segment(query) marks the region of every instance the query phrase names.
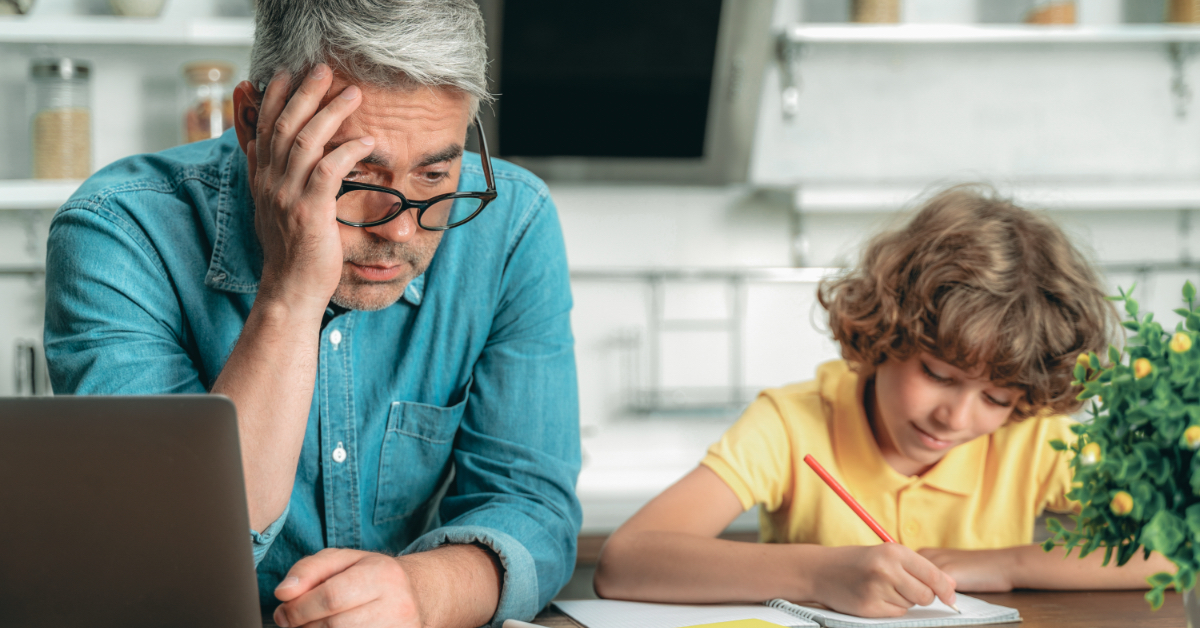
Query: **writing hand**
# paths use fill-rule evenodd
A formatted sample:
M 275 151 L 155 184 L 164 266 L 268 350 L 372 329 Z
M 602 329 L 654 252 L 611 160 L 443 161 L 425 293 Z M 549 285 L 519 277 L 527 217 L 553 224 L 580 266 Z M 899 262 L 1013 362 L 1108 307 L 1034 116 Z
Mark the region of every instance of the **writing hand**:
M 255 229 L 263 248 L 264 266 L 259 295 L 311 311 L 323 311 L 341 279 L 343 256 L 336 214 L 336 197 L 342 180 L 356 163 L 371 153 L 375 140 L 369 136 L 346 142 L 325 155 L 325 147 L 343 122 L 362 102 L 361 90 L 351 84 L 321 108 L 320 104 L 332 84 L 333 74 L 326 64 L 318 64 L 288 100 L 289 76 L 277 75 L 266 88 L 257 116 L 255 136 L 246 146 L 251 191 L 255 204 Z
M 893 543 L 885 543 L 877 546 L 849 546 L 830 549 L 816 592 L 817 601 L 837 611 L 864 617 L 890 617 L 902 615 L 912 606 L 931 604 L 936 597 L 948 604 L 954 604 L 956 581 L 928 560 L 905 546 Z
M 958 583 L 958 588 L 964 591 L 981 592 L 1006 592 L 1013 590 L 1012 571 L 1013 553 L 1002 550 L 963 550 L 932 548 L 923 548 L 918 553 L 949 575 Z
M 346 549 L 325 549 L 296 563 L 275 591 L 275 596 L 283 602 L 274 613 L 274 622 L 282 628 L 298 627 L 323 628 L 334 626 L 349 626 L 403 628 L 422 628 L 423 622 L 412 581 L 399 559 L 382 554 Z

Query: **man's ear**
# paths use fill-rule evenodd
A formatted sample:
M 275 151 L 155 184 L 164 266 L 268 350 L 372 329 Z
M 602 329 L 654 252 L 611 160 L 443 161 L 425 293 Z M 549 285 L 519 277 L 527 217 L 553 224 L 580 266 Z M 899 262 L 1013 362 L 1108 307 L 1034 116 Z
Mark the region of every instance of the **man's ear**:
M 233 92 L 234 116 L 234 124 L 239 144 L 245 154 L 247 151 L 248 143 L 256 138 L 259 107 L 262 96 L 248 81 L 242 81 L 235 88 Z

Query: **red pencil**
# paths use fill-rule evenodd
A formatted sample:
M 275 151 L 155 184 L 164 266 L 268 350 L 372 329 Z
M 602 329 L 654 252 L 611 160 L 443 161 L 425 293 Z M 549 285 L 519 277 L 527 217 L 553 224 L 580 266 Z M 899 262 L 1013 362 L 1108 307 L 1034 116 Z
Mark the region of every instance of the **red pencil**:
M 810 455 L 805 455 L 804 460 L 834 491 L 884 542 L 896 543 L 896 541 L 883 527 L 879 525 L 867 511 Z
M 853 498 L 847 490 L 843 487 L 810 455 L 806 455 L 803 459 L 866 524 L 885 542 L 896 543 L 895 539 Z M 946 604 L 956 611 L 962 613 L 955 604 Z

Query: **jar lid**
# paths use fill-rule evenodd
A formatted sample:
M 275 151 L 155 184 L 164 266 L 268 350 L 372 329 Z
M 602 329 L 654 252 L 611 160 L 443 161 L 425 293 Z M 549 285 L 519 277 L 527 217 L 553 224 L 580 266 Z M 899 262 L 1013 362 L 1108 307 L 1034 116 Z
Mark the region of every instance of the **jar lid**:
M 90 62 L 83 60 L 68 58 L 40 58 L 31 60 L 30 73 L 33 78 L 58 78 L 64 80 L 85 80 L 89 78 L 90 72 Z
M 194 84 L 205 84 L 227 82 L 232 81 L 234 68 L 231 64 L 220 61 L 197 61 L 185 65 L 183 71 L 188 82 Z

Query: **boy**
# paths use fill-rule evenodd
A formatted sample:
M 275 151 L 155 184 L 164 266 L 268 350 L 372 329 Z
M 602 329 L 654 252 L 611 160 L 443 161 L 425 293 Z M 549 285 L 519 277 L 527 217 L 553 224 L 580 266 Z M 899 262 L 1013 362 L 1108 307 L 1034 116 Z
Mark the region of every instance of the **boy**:
M 955 591 L 1005 591 L 1013 588 L 1106 589 L 1146 587 L 1145 576 L 1172 567 L 1163 557 L 1100 569 L 1102 552 L 1078 561 L 1031 544 L 1034 518 L 1045 509 L 1068 513 L 1078 506 L 1065 499 L 1071 480 L 1066 455 L 1049 448 L 1050 439 L 1073 439 L 1065 413 L 1078 409 L 1071 371 L 1080 352 L 1104 350 L 1117 318 L 1094 270 L 1051 221 L 970 187 L 955 187 L 936 195 L 902 229 L 882 234 L 869 243 L 858 268 L 819 287 L 818 296 L 846 361 L 821 365 L 815 381 L 764 391 L 691 473 L 650 502 L 610 537 L 601 554 L 594 587 L 601 597 L 680 603 L 758 601 L 779 597 L 867 617 L 902 615 L 911 605 L 954 601 Z M 882 543 L 801 460 L 808 453 L 821 462 L 900 543 Z M 715 538 L 737 515 L 760 504 L 761 544 L 736 543 Z

